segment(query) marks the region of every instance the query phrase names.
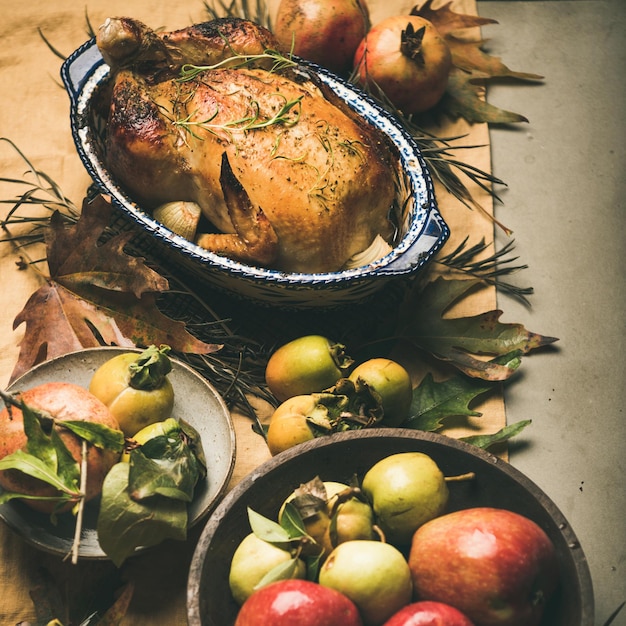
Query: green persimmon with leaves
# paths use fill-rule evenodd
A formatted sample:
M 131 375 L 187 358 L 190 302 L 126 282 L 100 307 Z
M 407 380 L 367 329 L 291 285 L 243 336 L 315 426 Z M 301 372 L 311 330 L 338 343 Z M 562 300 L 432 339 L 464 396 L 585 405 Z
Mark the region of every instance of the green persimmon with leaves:
M 373 390 L 380 395 L 383 409 L 382 426 L 400 426 L 409 416 L 413 392 L 411 379 L 409 373 L 402 365 L 391 359 L 379 357 L 370 359 L 358 365 L 350 374 L 349 378 L 356 382 L 359 378 Z
M 152 346 L 140 353 L 132 352 L 120 354 L 107 361 L 96 370 L 90 382 L 89 389 L 92 393 L 108 406 L 117 419 L 122 430 L 127 437 L 131 437 L 147 425 L 167 419 L 171 416 L 174 403 L 174 390 L 168 376 L 172 367 L 168 354 L 170 350 L 169 346 Z
M 196 487 L 207 475 L 206 460 L 199 433 L 189 424 L 181 419 L 168 418 L 162 422 L 151 424 L 140 431 L 139 442 L 134 440 L 130 450 L 123 455 L 122 460 L 113 467 L 104 480 L 97 524 L 98 541 L 102 549 L 112 561 L 118 567 L 140 547 L 144 548 L 156 545 L 167 539 L 186 540 L 189 523 L 189 505 L 193 499 Z

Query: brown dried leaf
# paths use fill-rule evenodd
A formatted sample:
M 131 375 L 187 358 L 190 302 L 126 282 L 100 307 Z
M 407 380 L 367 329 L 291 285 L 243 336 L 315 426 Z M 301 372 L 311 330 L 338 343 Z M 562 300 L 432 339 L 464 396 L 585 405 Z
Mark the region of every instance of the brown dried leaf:
M 510 78 L 526 81 L 539 81 L 543 79 L 541 75 L 510 70 L 499 58 L 487 54 L 482 48 L 485 42 L 484 40 L 474 41 L 462 40 L 452 36 L 447 36 L 446 41 L 451 51 L 454 65 L 458 68 L 468 72 L 477 71 L 489 77 Z
M 98 246 L 98 240 L 109 223 L 112 207 L 102 196 L 98 196 L 92 201 L 83 203 L 81 218 L 73 225 L 69 227 L 65 226 L 58 212 L 52 215 L 49 228 L 46 235 L 47 259 L 51 277 L 68 288 L 80 288 L 80 285 L 91 285 L 115 291 L 131 292 L 138 298 L 145 292 L 160 292 L 168 290 L 168 281 L 146 265 L 142 259 L 126 254 L 123 250 L 133 233 L 123 233 Z
M 454 12 L 450 8 L 452 1 L 448 2 L 437 9 L 432 9 L 432 0 L 428 0 L 420 7 L 416 6 L 412 9 L 411 14 L 419 16 L 431 22 L 443 37 L 454 31 L 490 24 L 497 24 L 498 22 L 494 19 L 473 15 L 462 14 Z
M 169 289 L 168 281 L 146 265 L 142 259 L 127 254 L 122 250 L 130 235 L 124 234 L 115 236 L 105 243 L 97 245 L 103 229 L 108 225 L 111 207 L 102 197 L 84 204 L 81 216 L 77 223 L 65 228 L 58 214 L 52 217 L 46 238 L 47 256 L 51 278 L 31 296 L 22 310 L 15 318 L 13 328 L 26 324 L 25 334 L 20 346 L 18 361 L 11 376 L 12 381 L 36 364 L 72 351 L 101 345 L 140 346 L 168 344 L 174 351 L 203 354 L 219 350 L 221 346 L 202 342 L 188 332 L 184 323 L 175 321 L 161 313 L 156 304 L 156 295 Z
M 484 100 L 484 88 L 482 84 L 488 76 L 475 71 L 469 73 L 454 67 L 449 76 L 447 89 L 440 103 L 441 110 L 453 118 L 463 117 L 470 123 L 479 123 L 484 122 L 488 123 L 501 124 L 528 122 L 528 119 L 520 114 L 504 110 L 490 104 Z
M 484 85 L 491 78 L 503 78 L 526 81 L 539 81 L 544 78 L 538 74 L 514 71 L 509 68 L 498 58 L 490 55 L 482 49 L 486 41 L 472 33 L 459 33 L 465 30 L 489 24 L 497 24 L 496 20 L 479 16 L 456 13 L 450 9 L 451 1 L 436 9 L 432 9 L 432 0 L 427 0 L 421 7 L 415 6 L 410 14 L 419 16 L 430 21 L 444 38 L 450 49 L 452 56 L 453 67 L 449 75 L 448 89 L 440 104 L 440 109 L 453 118 L 462 117 L 471 123 L 481 122 L 502 124 L 528 122 L 527 118 L 517 113 L 502 110 L 484 101 Z

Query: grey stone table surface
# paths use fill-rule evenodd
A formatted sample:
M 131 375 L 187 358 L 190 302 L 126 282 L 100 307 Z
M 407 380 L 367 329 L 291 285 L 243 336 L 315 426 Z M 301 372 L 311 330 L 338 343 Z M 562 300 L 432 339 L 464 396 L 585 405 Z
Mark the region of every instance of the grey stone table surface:
M 513 278 L 518 285 L 534 287 L 530 308 L 499 294 L 499 307 L 505 311 L 501 321 L 520 322 L 534 332 L 560 338 L 553 349 L 527 356 L 530 365 L 520 371 L 522 381 L 507 385 L 505 396 L 508 423 L 530 418 L 534 422 L 511 447 L 510 462 L 537 483 L 555 502 L 575 530 L 589 562 L 596 597 L 596 623 L 600 626 L 626 597 L 626 446 L 625 383 L 626 357 L 624 311 L 626 304 L 624 261 L 626 222 L 626 81 L 626 2 L 620 0 L 478 1 L 478 14 L 498 20 L 498 24 L 482 27 L 489 51 L 514 69 L 545 75 L 542 85 L 499 84 L 488 88 L 488 101 L 499 107 L 524 114 L 530 121 L 511 128 L 492 128 L 492 172 L 507 184 L 497 189 L 503 203 L 496 205 L 496 217 L 513 230 L 515 251 L 528 267 Z M 626 625 L 626 609 L 613 621 L 614 626 Z M 503 233 L 496 234 L 499 247 L 510 239 Z

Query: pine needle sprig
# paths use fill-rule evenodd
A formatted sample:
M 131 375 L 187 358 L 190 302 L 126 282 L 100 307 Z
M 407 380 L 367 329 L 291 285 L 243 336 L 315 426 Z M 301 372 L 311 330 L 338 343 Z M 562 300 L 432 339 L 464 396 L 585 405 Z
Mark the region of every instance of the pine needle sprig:
M 516 298 L 525 304 L 530 305 L 529 297 L 533 292 L 532 287 L 521 287 L 501 279 L 528 268 L 526 264 L 514 265 L 519 258 L 518 256 L 510 256 L 514 249 L 514 240 L 510 241 L 500 249 L 486 257 L 481 257 L 488 247 L 484 239 L 477 243 L 468 247 L 468 236 L 457 248 L 448 254 L 435 258 L 436 262 L 449 268 L 450 270 L 480 279 L 491 285 L 495 286 L 499 291 L 512 297 Z
M 209 2 L 205 0 L 203 4 L 204 8 L 210 19 L 217 19 L 223 17 L 240 17 L 254 22 L 271 30 L 271 21 L 268 4 L 263 0 L 255 0 L 251 2 L 248 0 L 231 0 L 228 4 L 222 0 L 212 0 Z

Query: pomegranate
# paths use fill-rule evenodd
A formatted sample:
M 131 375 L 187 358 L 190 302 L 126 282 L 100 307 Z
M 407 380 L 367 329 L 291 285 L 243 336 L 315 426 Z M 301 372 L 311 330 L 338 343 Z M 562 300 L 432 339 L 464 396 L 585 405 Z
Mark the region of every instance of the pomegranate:
M 436 105 L 445 92 L 452 63 L 452 59 L 450 49 L 433 24 L 427 20 L 418 16 L 409 16 L 399 15 L 385 19 L 373 27 L 357 48 L 354 58 L 354 67 L 358 82 L 377 96 L 379 88 L 391 103 L 406 115 L 424 112 Z
M 276 15 L 274 34 L 283 47 L 304 59 L 311 61 L 340 75 L 344 75 L 350 72 L 355 51 L 368 30 L 369 24 L 369 12 L 364 0 L 281 0 Z
M 97 422 L 119 431 L 118 422 L 108 408 L 99 400 L 84 388 L 74 384 L 59 382 L 50 382 L 38 385 L 19 394 L 20 399 L 29 407 L 45 411 L 57 421 L 70 420 L 80 420 Z M 0 413 L 0 459 L 18 450 L 25 450 L 28 441 L 24 429 L 22 410 L 12 406 L 10 413 L 6 407 Z M 89 500 L 100 494 L 105 476 L 121 455 L 118 452 L 89 445 L 87 455 L 87 485 L 85 499 Z M 0 486 L 7 491 L 30 495 L 55 497 L 58 493 L 55 488 L 42 481 L 15 469 L 0 470 Z M 56 425 L 54 427 L 67 448 L 77 462 L 81 463 L 82 453 L 82 440 L 68 430 Z M 57 503 L 53 500 L 40 500 L 24 499 L 24 502 L 34 509 L 46 513 L 51 513 Z M 61 510 L 69 510 L 74 503 L 70 503 Z

